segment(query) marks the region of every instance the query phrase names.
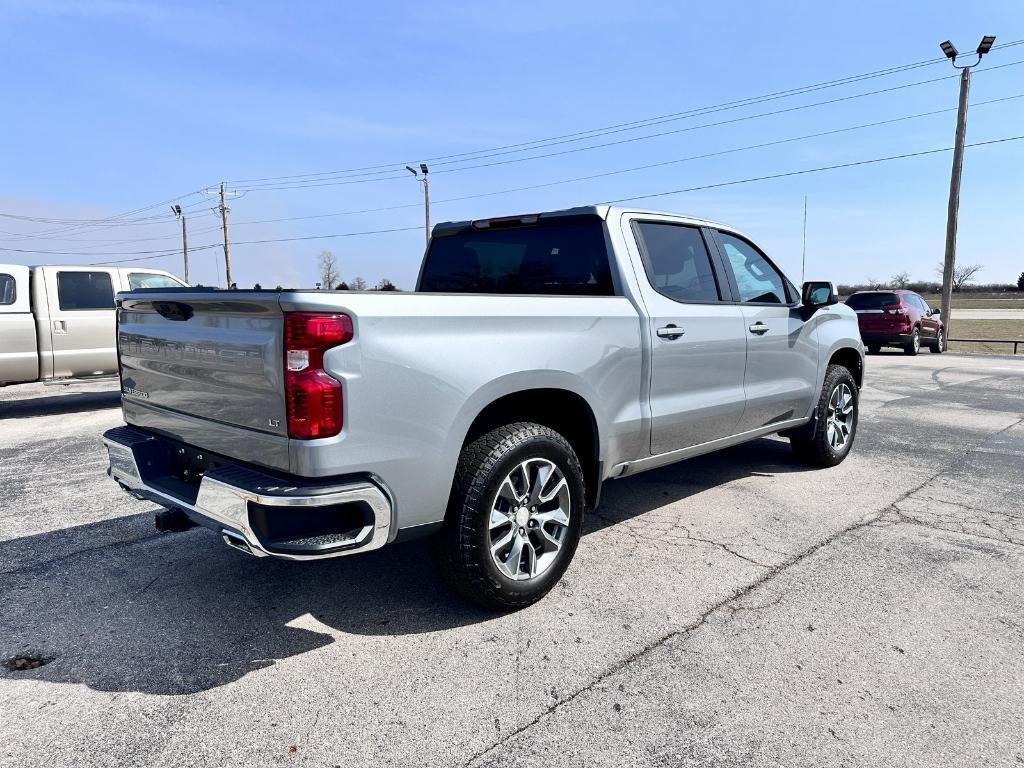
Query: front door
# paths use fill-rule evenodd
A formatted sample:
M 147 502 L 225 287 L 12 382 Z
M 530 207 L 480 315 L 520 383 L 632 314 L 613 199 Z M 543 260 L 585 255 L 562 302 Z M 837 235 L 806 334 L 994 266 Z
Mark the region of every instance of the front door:
M 638 275 L 647 311 L 652 350 L 652 365 L 650 386 L 651 430 L 651 454 L 659 454 L 733 435 L 744 408 L 743 382 L 746 348 L 742 307 L 725 302 L 702 228 L 663 221 L 633 221 L 632 233 L 639 248 L 646 275 Z
M 118 282 L 119 276 L 116 269 L 63 267 L 47 267 L 45 271 L 46 288 L 53 359 L 53 377 L 74 377 L 117 372 L 114 295 L 121 287 Z
M 734 284 L 742 309 L 747 351 L 744 385 L 747 402 L 737 432 L 744 432 L 808 415 L 817 397 L 818 346 L 813 324 L 805 323 L 798 305 L 797 291 L 755 245 L 733 234 L 719 231 L 716 235 L 727 264 L 731 268 Z

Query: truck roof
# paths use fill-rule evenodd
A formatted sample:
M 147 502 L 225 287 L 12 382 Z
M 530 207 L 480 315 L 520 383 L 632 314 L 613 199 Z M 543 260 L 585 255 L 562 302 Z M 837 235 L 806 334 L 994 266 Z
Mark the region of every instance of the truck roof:
M 471 220 L 440 222 L 433 227 L 432 232 L 435 235 L 451 234 L 473 226 L 483 228 L 493 222 L 512 222 L 518 218 L 525 224 L 541 219 L 568 218 L 586 216 L 596 216 L 604 220 L 625 212 L 644 215 L 669 216 L 679 219 L 683 222 L 699 226 L 711 226 L 739 232 L 731 226 L 705 218 L 690 216 L 676 212 L 606 204 L 596 204 L 563 209 L 505 216 L 489 217 Z

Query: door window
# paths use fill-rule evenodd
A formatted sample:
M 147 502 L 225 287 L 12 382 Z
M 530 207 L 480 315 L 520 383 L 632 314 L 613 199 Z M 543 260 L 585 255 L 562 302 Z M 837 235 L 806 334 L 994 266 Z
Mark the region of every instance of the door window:
M 60 309 L 65 311 L 90 310 L 108 310 L 114 308 L 114 297 L 110 274 L 106 272 L 93 272 L 76 271 L 72 272 L 57 272 L 58 300 Z
M 0 306 L 14 305 L 16 298 L 16 281 L 12 275 L 4 273 L 0 273 Z
M 673 300 L 683 302 L 719 302 L 720 294 L 707 247 L 699 228 L 690 226 L 650 222 L 638 222 L 636 226 L 641 244 L 642 259 L 650 283 L 655 290 Z
M 151 288 L 173 288 L 184 287 L 184 284 L 172 277 L 154 273 L 139 273 L 133 272 L 128 275 L 129 286 L 131 290 Z
M 788 303 L 785 279 L 761 253 L 747 242 L 727 233 L 720 232 L 719 237 L 735 277 L 741 301 L 745 303 L 760 303 L 783 304 Z

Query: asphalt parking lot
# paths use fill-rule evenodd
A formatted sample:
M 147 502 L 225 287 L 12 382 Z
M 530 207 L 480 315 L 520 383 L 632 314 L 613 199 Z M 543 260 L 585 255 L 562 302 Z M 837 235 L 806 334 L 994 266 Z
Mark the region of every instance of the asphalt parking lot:
M 310 564 L 267 562 L 230 550 L 206 530 L 156 535 L 150 504 L 129 499 L 107 477 L 99 433 L 120 421 L 117 393 L 98 387 L 0 389 L 0 660 L 28 653 L 52 660 L 38 669 L 0 672 L 0 764 L 15 766 L 211 765 L 652 766 L 879 766 L 1020 765 L 1024 760 L 1024 359 L 926 354 L 911 359 L 895 352 L 869 357 L 859 431 L 851 458 L 833 470 L 810 470 L 793 462 L 786 441 L 769 439 L 606 485 L 601 509 L 588 519 L 577 557 L 561 585 L 538 605 L 508 616 L 491 615 L 459 601 L 440 586 L 423 543 L 415 542 L 356 557 Z

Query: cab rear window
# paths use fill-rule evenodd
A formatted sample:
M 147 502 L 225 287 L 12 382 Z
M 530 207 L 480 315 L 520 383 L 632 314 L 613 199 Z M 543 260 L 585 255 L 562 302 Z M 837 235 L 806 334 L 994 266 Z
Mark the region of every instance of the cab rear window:
M 108 310 L 114 308 L 114 295 L 110 273 L 104 272 L 73 271 L 75 272 L 58 272 L 57 279 L 59 308 L 64 311 L 97 310 Z
M 860 309 L 874 309 L 884 307 L 897 306 L 901 303 L 899 297 L 896 293 L 880 292 L 878 293 L 865 293 L 855 294 L 851 296 L 846 300 L 846 304 L 851 308 L 855 310 Z
M 575 220 L 542 221 L 533 225 L 484 230 L 466 229 L 432 238 L 420 281 L 419 292 L 578 295 L 601 296 L 615 295 L 609 257 L 601 220 L 594 217 Z

